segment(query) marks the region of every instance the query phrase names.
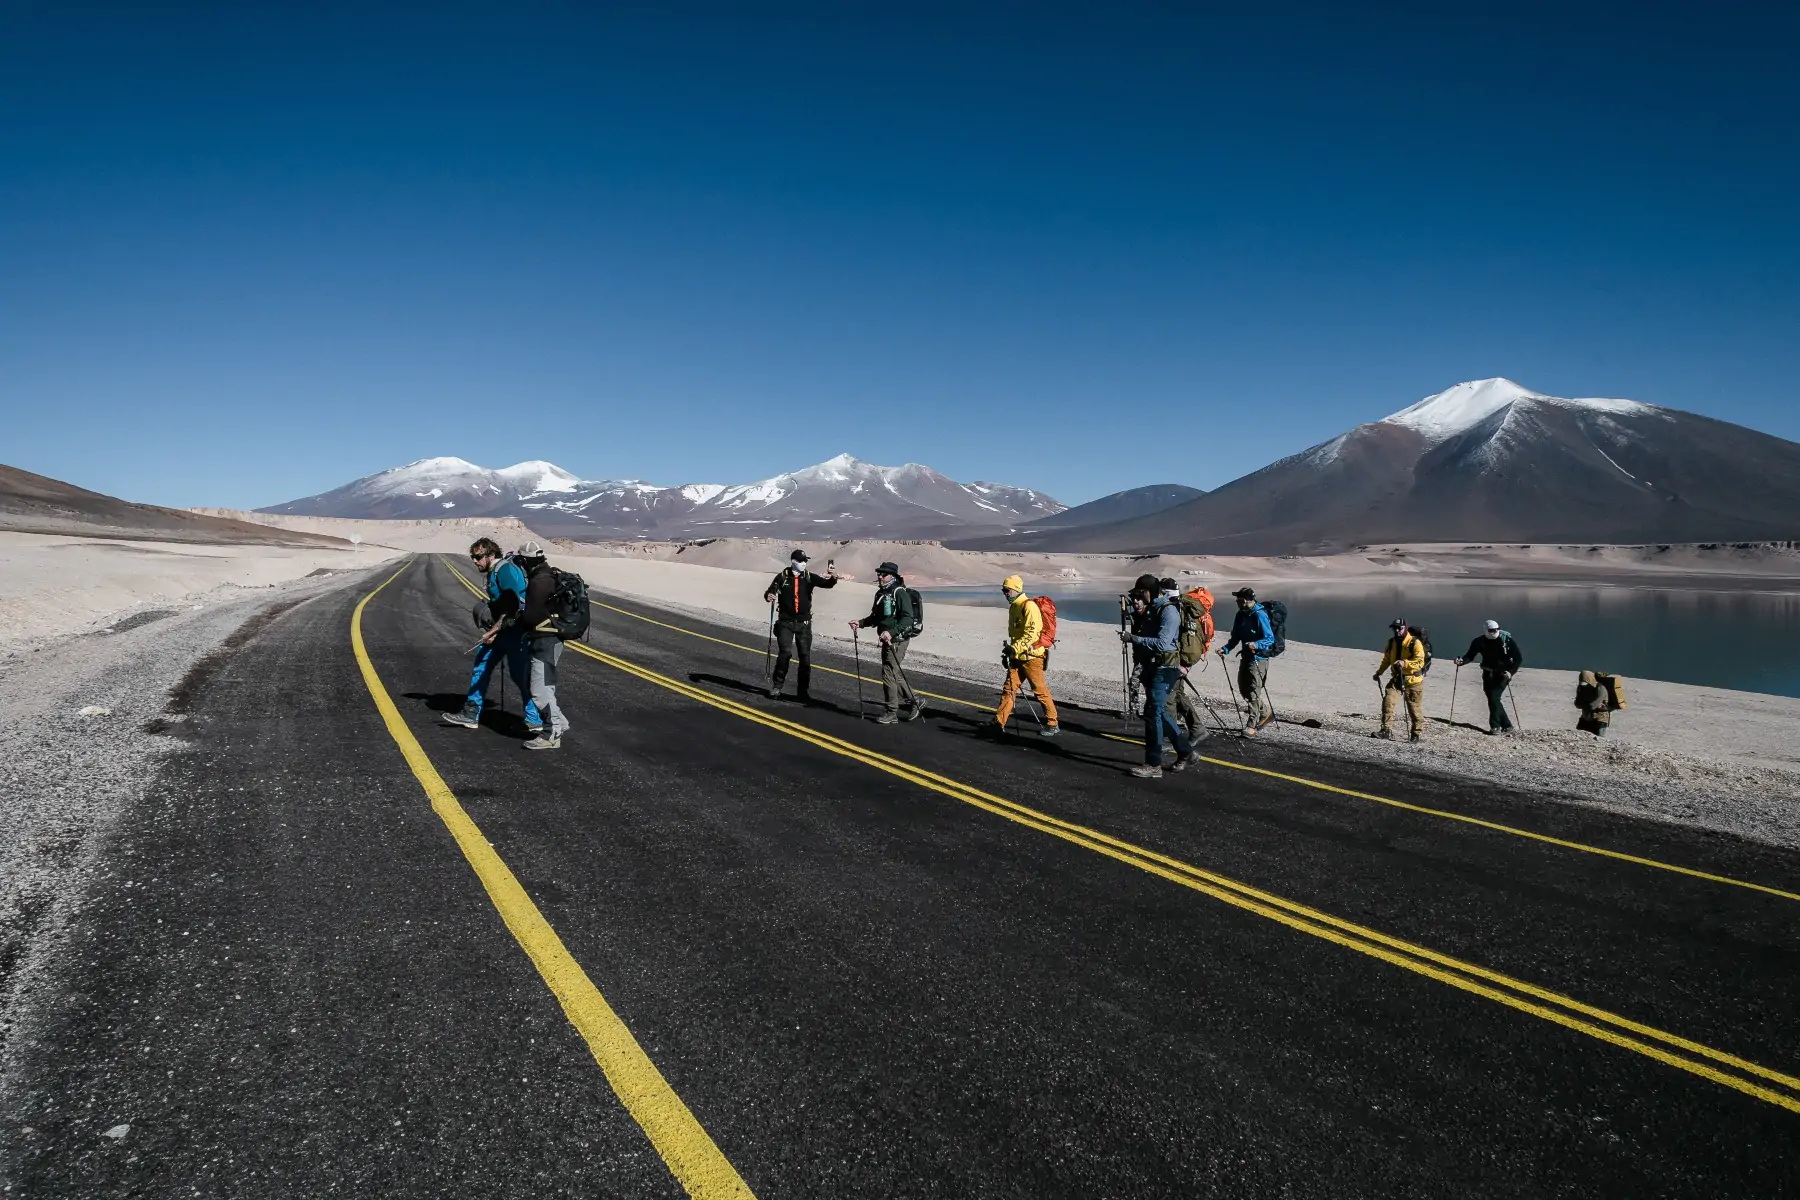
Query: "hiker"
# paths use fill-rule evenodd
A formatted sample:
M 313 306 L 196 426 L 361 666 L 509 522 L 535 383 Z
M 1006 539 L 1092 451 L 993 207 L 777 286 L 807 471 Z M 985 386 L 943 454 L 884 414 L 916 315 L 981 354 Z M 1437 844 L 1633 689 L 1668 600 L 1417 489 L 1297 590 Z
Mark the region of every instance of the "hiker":
M 917 631 L 920 619 L 911 589 L 907 588 L 897 565 L 888 560 L 877 567 L 877 587 L 870 614 L 860 621 L 848 622 L 854 636 L 857 629 L 874 627 L 878 632 L 880 644 L 884 710 L 875 723 L 890 725 L 923 717 L 923 707 L 904 676 L 902 665 L 909 640 Z
M 517 623 L 525 643 L 528 656 L 528 708 L 534 705 L 541 722 L 535 738 L 526 742 L 524 748 L 533 751 L 557 749 L 569 725 L 558 703 L 556 691 L 559 666 L 563 653 L 563 639 L 556 626 L 553 601 L 557 590 L 556 574 L 549 569 L 542 546 L 529 540 L 515 552 L 518 567 L 527 578 L 524 601 Z M 532 726 L 528 711 L 526 727 Z
M 1174 578 L 1164 578 L 1159 581 L 1162 595 L 1170 599 L 1180 611 L 1179 662 L 1180 679 L 1171 690 L 1168 705 L 1171 714 L 1184 724 L 1190 742 L 1198 743 L 1211 735 L 1205 726 L 1195 687 L 1189 681 L 1189 672 L 1196 665 L 1204 662 L 1214 631 L 1211 615 L 1212 597 L 1207 588 L 1198 587 L 1184 594 Z
M 1489 709 L 1489 735 L 1512 732 L 1513 725 L 1507 713 L 1504 701 L 1507 687 L 1522 665 L 1522 654 L 1515 640 L 1496 620 L 1488 619 L 1484 625 L 1484 631 L 1473 640 L 1464 655 L 1453 660 L 1458 667 L 1479 659 L 1481 665 L 1482 685 Z
M 1576 726 L 1578 730 L 1590 733 L 1597 737 L 1606 737 L 1613 712 L 1624 708 L 1623 683 L 1620 677 L 1597 671 L 1582 671 L 1579 675 L 1574 704 L 1582 711 Z
M 774 605 L 774 632 L 778 645 L 778 654 L 767 692 L 770 698 L 779 697 L 792 659 L 797 655 L 799 661 L 796 698 L 803 702 L 809 701 L 812 637 L 812 594 L 815 588 L 834 588 L 838 579 L 835 567 L 829 565 L 825 577 L 810 572 L 808 554 L 797 548 L 790 553 L 790 565 L 774 577 L 765 593 L 765 602 Z
M 1382 695 L 1381 726 L 1373 736 L 1392 741 L 1395 711 L 1400 699 L 1404 696 L 1410 727 L 1410 742 L 1421 742 L 1424 723 L 1423 706 L 1423 684 L 1427 658 L 1424 640 L 1415 634 L 1403 618 L 1398 618 L 1390 624 L 1391 635 L 1385 646 L 1381 664 L 1372 678 L 1379 684 L 1385 671 L 1391 675 Z
M 1241 647 L 1237 684 L 1247 706 L 1246 723 L 1242 735 L 1252 737 L 1273 719 L 1273 709 L 1267 698 L 1266 683 L 1270 653 L 1275 645 L 1274 629 L 1262 605 L 1258 603 L 1254 589 L 1245 587 L 1232 592 L 1238 610 L 1234 617 L 1231 635 L 1218 654 L 1225 660 L 1234 648 Z
M 1012 574 L 1002 581 L 1002 592 L 1008 602 L 1008 640 L 1002 645 L 1002 664 L 1007 673 L 993 723 L 984 727 L 984 732 L 991 736 L 1003 734 L 1021 688 L 1028 681 L 1033 696 L 1042 703 L 1044 710 L 1043 724 L 1038 736 L 1049 738 L 1058 736 L 1060 732 L 1055 705 L 1045 679 L 1049 647 L 1054 636 L 1054 626 L 1046 621 L 1043 603 L 1026 595 L 1022 578 Z M 1050 621 L 1054 622 L 1054 605 L 1050 605 Z
M 529 682 L 530 649 L 516 619 L 524 607 L 527 582 L 521 567 L 503 556 L 498 543 L 485 536 L 470 544 L 470 560 L 487 575 L 487 618 L 489 622 L 477 647 L 466 698 L 460 712 L 444 714 L 443 722 L 471 729 L 478 728 L 487 690 L 496 670 L 503 661 L 525 699 L 524 710 L 527 730 L 541 734 L 542 726 L 539 711 L 531 698 Z
M 1130 595 L 1131 629 L 1119 631 L 1121 641 L 1130 645 L 1146 696 L 1143 713 L 1145 762 L 1129 771 L 1136 778 L 1153 779 L 1163 777 L 1163 736 L 1166 730 L 1172 738 L 1176 759 L 1169 769 L 1179 773 L 1200 759 L 1179 722 L 1167 710 L 1170 689 L 1180 685 L 1179 646 L 1181 617 L 1178 603 L 1163 594 L 1159 580 L 1147 575 L 1148 585 L 1135 587 Z

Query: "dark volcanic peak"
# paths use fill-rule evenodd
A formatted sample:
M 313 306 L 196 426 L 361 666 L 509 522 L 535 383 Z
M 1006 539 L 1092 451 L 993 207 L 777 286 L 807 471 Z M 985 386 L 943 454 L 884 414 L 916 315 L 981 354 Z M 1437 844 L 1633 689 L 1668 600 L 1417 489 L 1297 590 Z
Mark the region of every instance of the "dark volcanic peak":
M 369 518 L 414 518 L 456 516 L 519 516 L 546 534 L 584 538 L 719 536 L 726 533 L 788 536 L 832 534 L 902 537 L 936 536 L 973 527 L 1012 527 L 1062 511 L 1062 504 L 1030 489 L 991 483 L 961 484 L 922 464 L 880 467 L 843 454 L 825 462 L 751 483 L 657 486 L 638 480 L 582 480 L 548 462 L 533 461 L 493 471 L 456 458 L 427 459 L 372 475 L 320 495 L 263 510 L 291 514 Z
M 348 544 L 337 538 L 275 529 L 243 521 L 130 502 L 16 468 L 0 465 L 0 531 L 211 544 L 264 544 L 342 548 Z
M 1055 515 L 1032 523 L 1030 529 L 1064 529 L 1148 516 L 1171 508 L 1204 495 L 1204 490 L 1184 485 L 1171 483 L 1150 485 L 1117 492 L 1065 510 Z
M 1800 535 L 1800 444 L 1683 411 L 1622 399 L 1552 397 L 1500 378 L 1464 383 L 1263 468 L 1193 500 L 1149 516 L 1029 534 L 1019 541 L 1038 549 L 1266 554 L 1324 552 L 1377 542 L 1478 541 L 1622 543 L 1792 539 Z

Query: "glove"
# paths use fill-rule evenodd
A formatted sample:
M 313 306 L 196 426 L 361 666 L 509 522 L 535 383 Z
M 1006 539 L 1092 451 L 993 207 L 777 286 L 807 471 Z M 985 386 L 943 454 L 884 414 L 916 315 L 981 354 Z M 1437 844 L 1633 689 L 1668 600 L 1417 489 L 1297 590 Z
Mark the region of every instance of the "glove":
M 1379 683 L 1381 679 L 1381 673 L 1377 671 L 1372 677 L 1373 680 Z
M 1118 635 L 1122 644 L 1128 644 L 1131 640 L 1132 636 L 1127 630 L 1118 630 Z

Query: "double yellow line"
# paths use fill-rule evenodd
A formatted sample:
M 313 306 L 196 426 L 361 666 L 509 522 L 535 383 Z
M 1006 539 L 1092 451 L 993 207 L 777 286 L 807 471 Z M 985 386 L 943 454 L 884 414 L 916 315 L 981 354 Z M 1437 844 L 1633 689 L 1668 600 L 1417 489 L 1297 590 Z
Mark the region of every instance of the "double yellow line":
M 1555 836 L 1447 810 L 1442 810 L 1331 784 L 1301 776 L 1203 755 L 1202 761 L 1213 766 L 1267 777 L 1311 789 L 1435 818 L 1447 820 L 1561 848 L 1800 902 L 1800 893 Z M 765 650 L 688 629 L 595 600 L 594 606 L 668 630 L 754 654 L 764 654 Z M 921 690 L 918 695 L 986 712 L 995 712 L 993 707 L 955 697 Z M 1141 747 L 1142 740 L 1099 731 L 1099 737 Z M 856 673 L 814 663 L 813 669 L 855 679 Z M 459 571 L 450 569 L 469 586 Z
M 1075 823 L 1069 822 L 853 743 L 720 696 L 578 642 L 565 643 L 577 653 L 695 701 L 864 764 L 944 796 L 1146 872 L 1246 912 L 1644 1056 L 1799 1114 L 1800 1079 L 1544 988 L 1383 933 Z M 453 570 L 459 581 L 475 590 L 461 572 Z

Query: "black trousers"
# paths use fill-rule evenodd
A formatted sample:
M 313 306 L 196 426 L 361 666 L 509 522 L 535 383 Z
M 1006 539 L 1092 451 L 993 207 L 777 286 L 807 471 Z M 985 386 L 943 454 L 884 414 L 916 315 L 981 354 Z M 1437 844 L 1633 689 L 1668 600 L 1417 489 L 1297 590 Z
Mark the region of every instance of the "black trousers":
M 797 695 L 809 696 L 811 664 L 812 630 L 810 621 L 796 618 L 782 618 L 775 625 L 778 654 L 771 683 L 778 691 L 786 678 L 791 660 L 797 655 L 799 662 L 797 681 Z

